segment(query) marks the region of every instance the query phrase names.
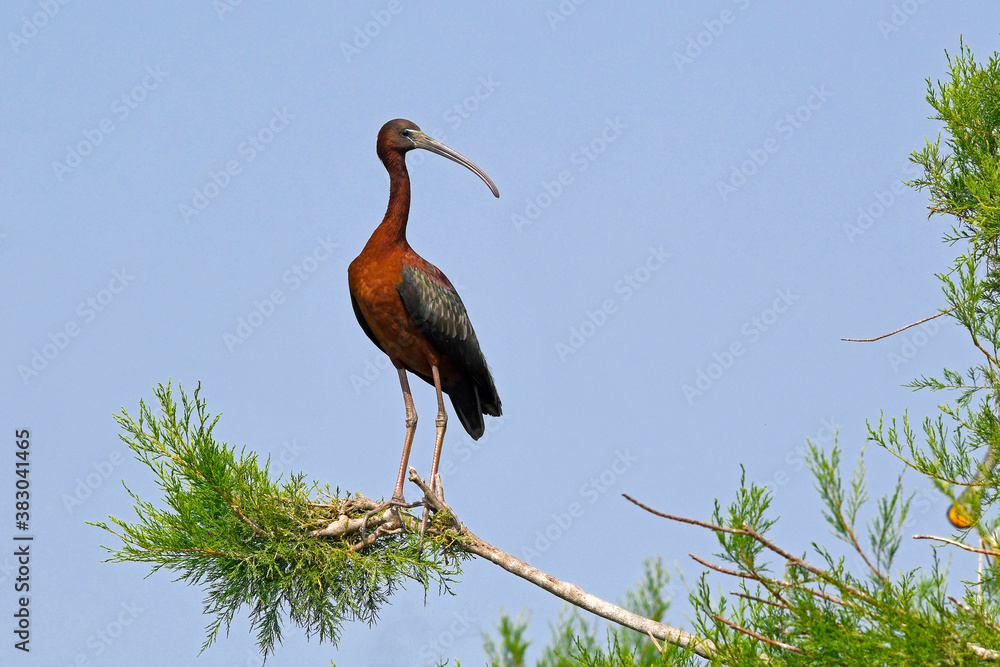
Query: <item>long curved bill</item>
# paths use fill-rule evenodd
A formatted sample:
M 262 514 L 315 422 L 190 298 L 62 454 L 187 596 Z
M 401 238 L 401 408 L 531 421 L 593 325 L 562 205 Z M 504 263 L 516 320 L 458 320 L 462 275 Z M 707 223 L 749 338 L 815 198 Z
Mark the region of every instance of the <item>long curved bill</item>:
M 499 191 L 491 179 L 487 176 L 485 172 L 469 159 L 452 149 L 422 132 L 414 132 L 411 136 L 411 140 L 413 141 L 416 148 L 421 148 L 432 152 L 447 158 L 464 166 L 473 172 L 478 176 L 488 185 L 495 197 L 499 198 Z

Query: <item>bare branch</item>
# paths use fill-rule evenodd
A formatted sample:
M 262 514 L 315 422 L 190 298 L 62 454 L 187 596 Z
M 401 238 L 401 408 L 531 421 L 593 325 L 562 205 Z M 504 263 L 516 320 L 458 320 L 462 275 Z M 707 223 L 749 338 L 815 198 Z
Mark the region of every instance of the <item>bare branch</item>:
M 459 543 L 464 551 L 482 557 L 576 606 L 623 626 L 628 627 L 643 634 L 649 634 L 675 645 L 692 650 L 701 657 L 711 659 L 717 654 L 717 647 L 711 642 L 679 629 L 649 619 L 617 606 L 584 591 L 574 584 L 564 582 L 493 546 L 476 536 L 463 525 L 462 535 L 466 538 Z
M 764 537 L 745 523 L 742 529 L 734 529 L 676 516 L 661 513 L 639 502 L 627 495 L 622 495 L 638 506 L 658 516 L 669 519 L 727 533 L 745 535 L 752 537 L 768 549 L 781 556 L 793 565 L 803 568 L 825 581 L 870 602 L 872 597 L 847 584 L 834 579 L 821 569 L 783 549 Z M 689 554 L 694 560 L 707 567 L 725 574 L 742 578 L 750 578 L 765 584 L 765 580 L 756 575 L 727 569 L 704 560 L 693 554 Z M 846 605 L 845 601 L 801 586 L 800 590 L 804 590 L 839 604 Z M 768 579 L 774 582 L 789 587 L 796 587 L 786 582 Z
M 781 602 L 777 602 L 740 592 L 736 591 L 730 591 L 730 594 L 739 597 L 776 607 L 784 609 L 792 609 L 791 605 Z
M 649 507 L 628 495 L 623 493 L 622 496 L 634 504 L 647 511 L 657 516 L 679 522 L 695 525 L 717 531 L 733 534 L 747 534 L 742 530 L 729 528 L 708 523 L 697 520 L 663 513 Z
M 821 579 L 842 588 L 855 596 L 870 602 L 873 600 L 871 596 L 845 583 L 832 579 L 829 574 L 817 567 L 783 549 L 767 539 L 745 524 L 743 529 L 751 536 L 763 545 L 775 553 L 782 556 L 790 563 L 806 570 L 816 575 Z
M 777 579 L 766 579 L 766 583 L 771 583 L 789 589 L 793 589 L 811 594 L 839 605 L 857 609 L 857 606 L 849 603 L 835 596 L 808 587 Z M 765 583 L 765 578 L 749 573 L 745 573 L 727 569 L 705 560 L 693 554 L 688 554 L 692 559 L 706 567 L 724 574 Z
M 953 545 L 972 552 L 994 556 L 1000 556 L 1000 551 L 997 550 L 972 547 L 963 543 L 946 538 L 930 535 L 914 535 L 912 539 L 926 539 L 939 541 Z
M 703 658 L 711 659 L 717 655 L 718 650 L 714 643 L 677 628 L 657 622 L 608 602 L 589 593 L 571 583 L 560 580 L 501 550 L 478 537 L 459 521 L 455 515 L 418 475 L 414 469 L 409 468 L 409 479 L 425 493 L 424 501 L 435 511 L 448 511 L 459 528 L 461 537 L 456 543 L 466 552 L 483 558 L 584 610 L 618 624 L 692 651 Z
M 852 342 L 874 342 L 894 335 L 913 327 L 941 316 L 955 310 L 958 306 L 953 307 L 917 321 L 902 327 L 896 330 L 886 334 L 872 338 L 863 339 L 851 338 L 842 338 L 841 341 Z
M 379 527 L 394 520 L 391 510 L 387 510 L 379 515 L 371 518 L 366 521 L 362 518 L 351 519 L 346 515 L 342 514 L 335 521 L 331 522 L 323 528 L 317 529 L 310 532 L 308 536 L 315 537 L 342 537 L 350 533 L 359 532 L 364 524 L 374 527 Z
M 966 646 L 978 657 L 983 660 L 994 661 L 1000 660 L 1000 651 L 985 648 L 971 643 L 967 643 Z
M 727 619 L 717 614 L 712 614 L 712 617 L 735 630 L 748 635 L 758 640 L 782 649 L 801 654 L 806 653 L 800 648 L 771 639 L 738 625 Z
M 758 576 L 750 573 L 743 573 L 736 570 L 732 570 L 715 564 L 701 558 L 693 554 L 689 553 L 689 556 L 698 563 L 715 571 L 739 578 L 748 578 L 754 580 L 759 580 Z

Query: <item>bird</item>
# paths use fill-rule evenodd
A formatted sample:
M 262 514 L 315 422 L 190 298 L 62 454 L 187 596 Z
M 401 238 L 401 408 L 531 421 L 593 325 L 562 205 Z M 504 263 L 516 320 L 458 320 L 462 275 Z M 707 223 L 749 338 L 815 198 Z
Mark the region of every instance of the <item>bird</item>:
M 448 418 L 442 394 L 448 394 L 460 422 L 471 437 L 477 440 L 485 433 L 484 415 L 499 417 L 502 413 L 499 395 L 465 307 L 453 284 L 440 270 L 417 254 L 406 241 L 411 192 L 405 157 L 408 151 L 423 148 L 467 167 L 487 184 L 497 199 L 500 191 L 484 171 L 464 156 L 431 137 L 410 120 L 394 119 L 384 124 L 377 135 L 376 152 L 390 176 L 389 199 L 386 214 L 348 270 L 348 281 L 353 309 L 362 330 L 396 367 L 404 399 L 406 431 L 402 456 L 391 503 L 403 504 L 403 484 L 418 418 L 407 378 L 407 371 L 435 387 L 437 401 L 436 436 L 430 476 L 432 493 L 439 494 L 437 472 Z

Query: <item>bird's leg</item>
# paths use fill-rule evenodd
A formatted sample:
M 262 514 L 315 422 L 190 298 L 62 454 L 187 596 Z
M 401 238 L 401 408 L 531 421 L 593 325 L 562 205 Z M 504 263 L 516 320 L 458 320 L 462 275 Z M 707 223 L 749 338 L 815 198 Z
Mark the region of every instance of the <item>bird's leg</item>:
M 396 484 L 392 499 L 393 501 L 404 502 L 403 493 L 403 486 L 413 439 L 418 419 L 407 378 L 405 368 L 397 368 L 403 394 L 406 413 L 405 423 L 406 427 L 406 433 L 403 451 Z
M 438 468 L 443 441 L 447 423 L 447 414 L 444 407 L 440 376 L 437 365 L 432 365 L 432 372 L 437 396 L 438 412 L 436 419 L 437 430 L 430 477 L 431 483 L 430 488 L 432 494 L 436 496 L 443 495 L 442 490 L 438 488 L 439 484 Z M 429 516 L 429 507 L 425 505 L 420 527 L 421 543 Z
M 435 387 L 437 397 L 438 409 L 436 420 L 437 431 L 431 469 L 431 490 L 436 496 L 442 492 L 439 488 L 440 481 L 438 477 L 438 469 L 441 452 L 448 419 L 444 404 L 439 371 L 437 365 L 432 365 L 432 371 Z
M 418 418 L 413 401 L 405 369 L 397 368 L 403 394 L 406 413 L 406 433 L 403 452 L 397 480 L 392 499 L 367 512 L 362 521 L 361 532 L 363 541 L 365 537 L 365 530 L 368 519 L 389 507 L 400 507 L 405 508 L 415 506 L 406 504 L 403 495 L 403 485 L 410 452 Z M 402 525 L 402 517 L 399 521 Z

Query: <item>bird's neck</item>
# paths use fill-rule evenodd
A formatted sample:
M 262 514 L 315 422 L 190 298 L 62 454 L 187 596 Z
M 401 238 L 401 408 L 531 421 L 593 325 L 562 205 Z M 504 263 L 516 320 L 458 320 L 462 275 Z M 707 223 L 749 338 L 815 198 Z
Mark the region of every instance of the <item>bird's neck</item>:
M 381 245 L 387 245 L 391 246 L 406 245 L 406 229 L 410 204 L 410 181 L 406 167 L 404 155 L 395 151 L 391 151 L 382 158 L 390 177 L 390 195 L 387 209 L 384 219 L 373 235 L 369 243 L 376 241 Z

